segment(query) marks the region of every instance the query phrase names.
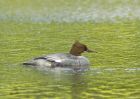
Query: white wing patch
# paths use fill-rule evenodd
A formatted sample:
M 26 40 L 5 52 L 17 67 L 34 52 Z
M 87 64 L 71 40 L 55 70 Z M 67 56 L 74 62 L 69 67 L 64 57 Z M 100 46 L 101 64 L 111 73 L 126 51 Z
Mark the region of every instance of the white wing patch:
M 62 62 L 62 59 L 55 57 L 57 58 L 53 57 L 47 57 L 47 60 L 49 61 L 56 62 L 60 62 L 58 63 Z

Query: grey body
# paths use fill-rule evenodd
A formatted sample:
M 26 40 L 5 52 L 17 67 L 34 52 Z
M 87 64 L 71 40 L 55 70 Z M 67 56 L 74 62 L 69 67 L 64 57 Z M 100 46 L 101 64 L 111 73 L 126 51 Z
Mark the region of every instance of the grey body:
M 40 66 L 51 67 L 63 67 L 78 68 L 87 68 L 89 66 L 89 62 L 87 58 L 83 56 L 77 56 L 67 53 L 60 53 L 56 54 L 51 54 L 46 56 L 35 58 L 25 63 L 22 64 L 27 65 Z

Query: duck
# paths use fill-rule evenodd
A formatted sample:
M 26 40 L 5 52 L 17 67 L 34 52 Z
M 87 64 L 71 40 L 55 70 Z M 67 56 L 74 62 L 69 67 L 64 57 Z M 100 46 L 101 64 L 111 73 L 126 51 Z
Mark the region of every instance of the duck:
M 89 60 L 85 57 L 81 55 L 82 53 L 87 52 L 95 52 L 97 51 L 90 50 L 86 45 L 79 42 L 80 41 L 75 41 L 70 50 L 69 53 L 61 53 L 51 54 L 44 56 L 34 58 L 28 61 L 23 63 L 23 65 L 37 66 L 41 66 L 50 68 L 61 67 L 76 68 L 88 68 L 90 64 Z

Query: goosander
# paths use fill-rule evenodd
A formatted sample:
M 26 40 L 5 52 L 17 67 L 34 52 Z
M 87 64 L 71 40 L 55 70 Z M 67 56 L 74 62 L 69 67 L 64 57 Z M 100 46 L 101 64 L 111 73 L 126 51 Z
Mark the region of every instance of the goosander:
M 76 41 L 72 46 L 72 47 L 69 53 L 62 53 L 50 54 L 46 56 L 38 57 L 24 63 L 22 64 L 25 65 L 39 66 L 52 67 L 61 67 L 76 68 L 85 68 L 89 67 L 90 63 L 88 59 L 85 57 L 80 55 L 84 52 L 94 52 L 96 51 L 89 50 L 86 45 L 81 43 L 78 41 Z

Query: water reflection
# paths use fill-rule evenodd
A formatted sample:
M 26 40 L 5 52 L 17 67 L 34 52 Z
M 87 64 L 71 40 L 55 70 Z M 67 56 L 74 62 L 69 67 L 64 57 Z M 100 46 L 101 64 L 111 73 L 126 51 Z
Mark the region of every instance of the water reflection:
M 126 98 L 124 97 L 129 97 L 134 98 L 138 97 L 139 89 L 139 87 L 138 89 L 140 79 L 139 78 L 139 68 L 91 68 L 90 70 L 77 72 L 67 69 L 58 68 L 53 70 L 36 70 L 36 68 L 32 68 L 22 67 L 21 65 L 21 68 L 11 69 L 11 75 L 6 75 L 2 77 L 2 76 L 0 78 L 0 85 L 1 83 L 0 90 L 0 97 L 11 97 L 15 99 L 18 98 L 35 98 L 39 99 L 46 98 L 70 99 L 94 99 L 92 98 L 99 99 L 97 98 L 104 99 L 106 98 L 109 99 L 122 97 L 122 99 Z M 4 71 L 8 73 L 7 69 Z M 2 75 L 2 71 L 0 74 Z
M 68 70 L 63 69 L 59 69 L 51 71 L 50 71 L 46 74 L 47 76 L 47 82 L 45 86 L 47 86 L 46 89 L 49 89 L 49 92 L 57 97 L 65 98 L 68 97 L 71 99 L 75 99 L 86 98 L 92 99 L 93 98 L 107 98 L 105 97 L 112 99 L 110 98 L 121 97 L 129 97 L 130 94 L 136 94 L 138 93 L 138 89 L 135 87 L 138 86 L 138 81 L 137 74 L 139 70 L 139 68 L 98 68 L 92 68 L 91 70 L 82 72 L 73 72 L 72 70 L 66 69 Z M 135 73 L 134 71 L 128 74 L 128 71 L 126 70 L 135 70 Z M 136 89 L 136 91 L 130 92 L 134 89 Z M 125 80 L 124 81 L 124 82 L 121 81 Z M 133 82 L 134 80 L 135 82 L 135 83 Z M 59 95 L 58 93 L 59 91 Z M 133 95 L 132 97 L 134 97 Z M 134 73 L 136 74 L 133 74 Z

